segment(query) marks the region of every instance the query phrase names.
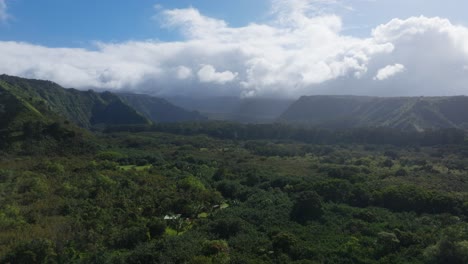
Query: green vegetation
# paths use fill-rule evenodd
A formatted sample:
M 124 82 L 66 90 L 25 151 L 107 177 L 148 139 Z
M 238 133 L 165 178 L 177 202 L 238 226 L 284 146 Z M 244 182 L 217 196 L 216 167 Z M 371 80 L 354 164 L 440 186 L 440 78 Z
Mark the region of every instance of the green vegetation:
M 295 100 L 290 98 L 241 98 L 233 96 L 193 97 L 177 96 L 168 99 L 173 103 L 187 109 L 196 109 L 212 120 L 229 120 L 239 122 L 251 122 L 255 123 L 259 122 L 264 123 L 274 122 Z
M 0 163 L 0 254 L 2 263 L 466 263 L 468 236 L 468 192 L 467 173 L 468 145 L 399 146 L 380 144 L 317 144 L 288 140 L 221 139 L 200 134 L 184 135 L 144 131 L 140 132 L 111 132 L 93 136 L 95 148 L 87 151 L 56 154 L 48 157 L 33 152 L 28 154 L 4 153 Z
M 291 140 L 313 144 L 375 144 L 379 145 L 386 144 L 398 146 L 430 146 L 444 144 L 462 144 L 465 139 L 465 131 L 451 128 L 436 130 L 429 130 L 422 132 L 411 130 L 402 130 L 382 127 L 372 128 L 336 129 L 311 128 L 300 126 L 294 126 L 283 124 L 242 124 L 226 122 L 204 122 L 200 123 L 166 123 L 156 124 L 149 126 L 116 126 L 108 127 L 103 131 L 110 132 L 120 132 L 124 131 L 141 132 L 161 132 L 185 135 L 190 135 L 205 134 L 219 139 L 236 140 L 266 140 L 263 142 L 252 142 L 252 146 L 260 144 L 265 148 L 255 148 L 256 151 L 264 151 L 268 152 L 271 147 L 273 152 L 278 148 L 272 144 L 267 144 L 272 140 Z M 294 151 L 289 155 L 294 155 L 306 151 L 295 148 L 288 151 Z M 288 155 L 288 153 L 284 153 L 281 155 Z
M 199 120 L 200 121 L 208 119 L 199 113 L 195 111 L 191 112 L 184 109 L 176 106 L 164 99 L 150 96 L 149 95 L 131 94 L 117 94 L 126 103 L 135 109 L 139 112 L 143 114 L 151 120 L 155 122 L 174 122 L 195 121 Z
M 429 129 L 451 128 L 468 129 L 468 117 L 458 113 L 464 113 L 468 111 L 468 97 L 464 96 L 448 97 L 394 97 L 387 98 L 371 97 L 349 96 L 304 96 L 290 106 L 288 110 L 281 115 L 280 119 L 286 122 L 295 123 L 305 123 L 322 127 L 335 128 L 372 127 L 389 127 L 408 130 L 414 130 L 421 131 Z
M 422 132 L 384 128 L 332 130 L 275 124 L 243 124 L 215 122 L 161 124 L 149 125 L 144 118 L 110 93 L 86 93 L 100 102 L 92 107 L 99 109 L 92 116 L 80 115 L 91 108 L 72 103 L 53 103 L 53 99 L 43 99 L 50 91 L 82 94 L 72 90 L 63 92 L 52 83 L 1 76 L 0 82 L 0 263 L 300 263 L 468 263 L 468 145 L 464 131 L 454 129 L 430 130 Z M 100 130 L 88 131 L 80 120 L 98 120 L 105 120 Z M 77 112 L 73 119 L 66 113 Z M 57 100 L 74 97 L 59 96 Z M 77 95 L 77 102 L 84 98 Z M 62 107 L 71 107 L 67 112 Z
M 117 124 L 149 124 L 149 121 L 135 110 L 126 104 L 117 96 L 108 92 L 100 94 L 92 91 L 85 92 L 72 89 L 65 89 L 52 82 L 48 81 L 26 79 L 4 75 L 0 75 L 0 121 L 0 129 L 12 128 L 11 122 L 25 122 L 39 119 L 45 121 L 56 119 L 60 117 L 73 122 L 81 127 L 90 128 L 93 126 L 102 124 L 106 125 Z

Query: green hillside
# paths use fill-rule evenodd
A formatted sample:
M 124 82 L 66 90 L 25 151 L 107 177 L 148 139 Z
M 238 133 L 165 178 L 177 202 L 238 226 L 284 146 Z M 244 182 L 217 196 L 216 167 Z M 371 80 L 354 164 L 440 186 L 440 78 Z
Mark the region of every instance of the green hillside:
M 55 119 L 59 116 L 69 120 L 84 128 L 89 128 L 95 125 L 104 124 L 108 125 L 121 124 L 146 124 L 150 122 L 135 110 L 123 102 L 120 98 L 113 94 L 108 92 L 100 94 L 92 91 L 80 91 L 73 89 L 65 89 L 57 84 L 49 81 L 26 79 L 4 75 L 0 75 L 0 115 L 1 119 L 0 128 L 6 128 L 17 123 L 21 124 L 28 119 L 50 121 Z
M 2 82 L 0 82 L 0 129 L 13 129 L 19 125 L 25 122 L 32 120 L 40 120 L 45 118 L 39 111 L 30 104 L 24 100 L 20 97 L 11 92 L 9 86 Z
M 418 130 L 445 128 L 468 129 L 468 108 L 468 97 L 464 96 L 448 97 L 399 97 L 391 98 L 348 96 L 304 96 L 297 101 L 286 111 L 281 115 L 280 120 L 295 123 L 304 123 L 326 127 L 337 128 L 368 127 L 389 127 L 401 129 Z
M 194 121 L 198 121 L 205 120 L 208 119 L 196 111 L 188 111 L 180 107 L 176 106 L 164 99 L 142 94 L 129 94 L 119 94 L 120 98 L 129 105 L 151 120 L 155 122 L 171 122 Z
M 270 123 L 275 121 L 294 101 L 294 99 L 286 98 L 244 98 L 224 96 L 226 97 L 189 97 L 180 96 L 176 97 L 169 97 L 168 100 L 172 103 L 185 109 L 196 110 L 206 116 L 211 120 L 219 120 L 232 121 L 246 123 Z

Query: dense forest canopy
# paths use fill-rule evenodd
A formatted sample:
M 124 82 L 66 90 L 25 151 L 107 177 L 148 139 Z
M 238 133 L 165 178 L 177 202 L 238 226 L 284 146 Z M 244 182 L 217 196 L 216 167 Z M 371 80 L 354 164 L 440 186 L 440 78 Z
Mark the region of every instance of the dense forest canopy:
M 381 142 L 349 141 L 350 135 L 343 132 L 327 133 L 332 139 L 317 144 L 307 139 L 285 137 L 283 133 L 296 134 L 296 128 L 284 126 L 279 128 L 218 123 L 188 124 L 157 125 L 149 128 L 134 127 L 132 132 L 118 132 L 116 127 L 107 129 L 106 133 L 97 133 L 84 145 L 78 134 L 57 134 L 47 127 L 28 138 L 29 144 L 21 145 L 21 149 L 5 148 L 0 163 L 0 253 L 2 263 L 401 263 L 466 263 L 468 248 L 468 196 L 467 173 L 468 147 L 458 133 L 441 131 L 418 135 L 432 139 L 423 144 L 403 145 L 415 135 L 393 131 L 387 132 L 400 139 L 398 145 Z M 62 149 L 51 144 L 59 139 Z M 446 138 L 455 133 L 454 142 Z

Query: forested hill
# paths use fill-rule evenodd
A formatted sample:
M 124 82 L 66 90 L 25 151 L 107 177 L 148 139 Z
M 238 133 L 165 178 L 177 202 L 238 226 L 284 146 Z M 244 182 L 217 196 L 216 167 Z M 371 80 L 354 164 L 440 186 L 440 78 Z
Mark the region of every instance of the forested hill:
M 330 128 L 376 127 L 388 127 L 409 130 L 416 130 L 420 131 L 428 129 L 451 128 L 468 129 L 468 97 L 464 96 L 446 97 L 394 97 L 390 98 L 372 97 L 350 96 L 304 96 L 290 106 L 288 110 L 281 115 L 280 120 L 293 123 L 305 123 Z
M 240 122 L 247 123 L 270 123 L 275 121 L 294 101 L 294 99 L 284 98 L 254 98 L 224 97 L 188 97 L 180 96 L 178 97 L 168 97 L 167 99 L 172 103 L 185 109 L 195 110 L 198 111 L 212 120 L 219 120 Z
M 193 99 L 190 103 L 203 105 L 212 119 L 231 120 L 252 123 L 273 123 L 276 119 L 285 123 L 304 124 L 330 129 L 386 127 L 404 130 L 414 130 L 419 131 L 446 128 L 468 129 L 468 96 L 446 97 L 395 97 L 391 98 L 352 96 L 304 96 L 288 107 L 290 100 L 258 99 L 201 100 Z M 185 110 L 164 99 L 139 94 L 114 94 L 109 92 L 99 93 L 92 91 L 81 91 L 74 89 L 66 89 L 52 82 L 0 75 L 0 130 L 22 127 L 26 121 L 42 121 L 50 123 L 58 119 L 69 120 L 85 129 L 100 125 L 142 125 L 157 122 L 202 121 L 208 119 L 198 112 Z
M 34 121 L 53 121 L 59 116 L 71 121 L 82 127 L 87 128 L 101 124 L 107 125 L 126 124 L 147 124 L 151 122 L 135 110 L 126 104 L 117 96 L 108 92 L 102 93 L 98 93 L 91 91 L 80 91 L 73 89 L 66 89 L 53 82 L 47 81 L 27 79 L 4 75 L 0 75 L 0 128 L 11 128 L 11 126 L 21 126 L 24 122 L 29 120 Z
M 207 118 L 196 111 L 189 111 L 177 106 L 176 106 L 164 99 L 142 94 L 138 94 L 122 93 L 123 94 L 118 94 L 121 99 L 129 105 L 138 111 L 143 114 L 148 118 L 155 122 L 171 122 L 194 121 L 198 121 L 207 120 Z

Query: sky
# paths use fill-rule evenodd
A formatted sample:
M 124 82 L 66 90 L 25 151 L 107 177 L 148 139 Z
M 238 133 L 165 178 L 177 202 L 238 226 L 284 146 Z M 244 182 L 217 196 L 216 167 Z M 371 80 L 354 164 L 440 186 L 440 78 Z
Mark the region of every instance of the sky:
M 241 0 L 234 1 L 214 0 L 40 0 L 0 0 L 0 73 L 30 78 L 51 80 L 65 87 L 143 92 L 161 96 L 217 96 L 224 95 L 246 97 L 293 97 L 316 94 L 344 94 L 386 96 L 415 96 L 468 95 L 468 1 L 456 0 Z

